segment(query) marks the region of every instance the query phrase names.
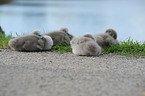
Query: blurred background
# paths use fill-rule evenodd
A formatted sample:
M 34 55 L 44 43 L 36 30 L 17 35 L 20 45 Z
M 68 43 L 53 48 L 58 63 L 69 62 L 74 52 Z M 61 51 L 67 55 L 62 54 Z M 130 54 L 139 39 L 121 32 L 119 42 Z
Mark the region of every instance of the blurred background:
M 132 39 L 139 41 L 145 41 L 145 0 L 14 0 L 8 4 L 4 4 L 0 5 L 0 25 L 3 29 L 5 31 L 6 35 L 11 35 L 16 36 L 16 32 L 19 35 L 27 34 L 32 33 L 33 30 L 37 29 L 41 31 L 41 33 L 50 32 L 48 31 L 58 30 L 62 27 L 66 27 L 68 28 L 70 33 L 76 36 L 81 36 L 85 33 L 89 33 L 93 34 L 104 33 L 107 28 L 111 28 L 115 29 L 118 33 L 118 39 L 122 41 L 123 40 L 129 39 L 129 35 Z M 8 0 L 0 0 L 0 2 L 6 1 L 10 1 Z

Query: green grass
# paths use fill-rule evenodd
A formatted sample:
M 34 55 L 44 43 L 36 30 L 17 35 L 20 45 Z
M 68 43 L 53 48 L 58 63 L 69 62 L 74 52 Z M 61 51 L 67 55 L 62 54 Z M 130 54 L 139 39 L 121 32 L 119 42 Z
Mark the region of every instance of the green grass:
M 51 51 L 55 51 L 61 53 L 68 52 L 72 52 L 72 50 L 71 45 L 63 45 L 59 44 L 61 45 L 56 45 L 51 48 Z
M 15 38 L 13 37 L 12 36 L 12 35 L 5 36 L 4 34 L 0 34 L 0 48 L 2 49 L 9 48 L 8 43 L 10 39 Z
M 126 41 L 121 41 L 121 44 L 119 45 L 112 45 L 111 47 L 107 48 L 106 48 L 101 52 L 104 54 L 114 53 L 115 54 L 129 56 L 138 56 L 136 57 L 141 56 L 145 56 L 145 43 L 142 43 L 137 41 L 133 41 L 133 39 L 131 40 L 129 36 L 129 39 Z
M 145 42 L 143 43 L 135 41 L 134 42 L 132 38 L 132 41 L 129 36 L 129 39 L 126 41 L 121 41 L 121 44 L 119 45 L 113 45 L 110 47 L 103 49 L 102 50 L 102 54 L 107 54 L 111 53 L 120 55 L 131 56 L 139 57 L 140 56 L 145 56 Z M 52 47 L 50 51 L 53 51 L 61 53 L 68 52 L 72 52 L 71 45 L 56 45 Z M 8 43 L 10 39 L 15 38 L 13 37 L 12 36 L 12 35 L 7 36 L 3 35 L 0 35 L 0 48 L 3 49 L 9 48 Z

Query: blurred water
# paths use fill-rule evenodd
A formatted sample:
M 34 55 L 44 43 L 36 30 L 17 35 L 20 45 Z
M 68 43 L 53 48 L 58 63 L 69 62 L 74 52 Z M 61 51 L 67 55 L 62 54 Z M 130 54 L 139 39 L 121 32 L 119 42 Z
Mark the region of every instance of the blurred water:
M 134 40 L 141 41 L 145 41 L 145 37 L 144 39 L 145 33 L 145 1 L 143 0 L 138 0 L 134 1 L 128 0 L 130 1 L 124 0 L 106 0 L 88 1 L 90 0 L 84 1 L 57 1 L 39 0 L 35 1 L 25 0 L 19 0 L 13 4 L 0 6 L 0 24 L 5 31 L 7 35 L 13 34 L 15 37 L 17 32 L 20 35 L 27 34 L 31 33 L 33 30 L 38 29 L 43 33 L 48 32 L 54 30 L 58 30 L 62 27 L 66 27 L 68 28 L 70 33 L 74 34 L 76 36 L 80 36 L 84 34 L 85 33 L 90 33 L 94 34 L 103 33 L 107 28 L 111 28 L 115 29 L 118 33 L 118 39 L 121 40 L 126 40 L 130 35 Z

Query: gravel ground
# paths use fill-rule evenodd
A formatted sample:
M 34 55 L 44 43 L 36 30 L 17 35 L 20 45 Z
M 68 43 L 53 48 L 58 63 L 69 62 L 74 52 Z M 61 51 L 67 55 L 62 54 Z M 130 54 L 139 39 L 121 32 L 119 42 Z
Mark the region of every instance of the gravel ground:
M 0 96 L 142 96 L 143 92 L 145 92 L 145 58 L 126 57 L 124 56 L 108 54 L 110 55 L 103 55 L 95 57 L 80 56 L 76 56 L 71 53 L 63 53 L 63 54 L 52 52 L 18 52 L 5 49 L 0 52 Z

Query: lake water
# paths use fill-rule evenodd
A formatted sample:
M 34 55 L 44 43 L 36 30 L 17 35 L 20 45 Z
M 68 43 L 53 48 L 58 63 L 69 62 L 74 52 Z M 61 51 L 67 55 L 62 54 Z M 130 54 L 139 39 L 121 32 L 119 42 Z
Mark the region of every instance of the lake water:
M 76 36 L 80 36 L 84 34 L 85 33 L 89 33 L 93 34 L 104 33 L 104 32 L 107 28 L 111 28 L 115 29 L 118 33 L 118 39 L 121 40 L 126 40 L 129 36 L 133 39 L 139 41 L 145 41 L 145 0 L 135 0 L 137 1 L 129 0 L 130 1 L 124 0 L 96 0 L 91 1 L 89 0 L 73 1 L 74 0 L 68 1 L 56 1 L 40 0 L 34 1 L 36 0 L 17 0 L 17 1 L 10 5 L 4 5 L 0 6 L 0 24 L 5 31 L 7 36 L 11 34 L 15 37 L 17 32 L 20 35 L 27 34 L 31 33 L 33 30 L 37 29 L 41 31 L 41 33 L 43 33 L 48 32 L 54 30 L 58 30 L 62 27 L 66 27 L 68 28 L 70 33 Z

